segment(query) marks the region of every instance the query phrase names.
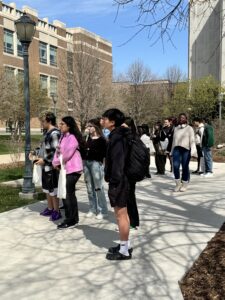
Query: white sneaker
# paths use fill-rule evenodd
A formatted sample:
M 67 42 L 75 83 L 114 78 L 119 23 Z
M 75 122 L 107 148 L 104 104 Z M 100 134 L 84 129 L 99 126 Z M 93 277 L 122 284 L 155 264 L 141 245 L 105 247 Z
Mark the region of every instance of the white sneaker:
M 209 172 L 205 174 L 204 177 L 208 178 L 213 177 L 213 173 Z
M 94 213 L 90 211 L 86 214 L 87 219 L 88 218 L 90 218 L 94 216 Z
M 105 214 L 99 213 L 98 215 L 97 213 L 96 219 L 101 220 L 102 220 L 108 216 L 109 215 Z
M 200 174 L 201 177 L 203 177 L 207 174 L 205 173 Z

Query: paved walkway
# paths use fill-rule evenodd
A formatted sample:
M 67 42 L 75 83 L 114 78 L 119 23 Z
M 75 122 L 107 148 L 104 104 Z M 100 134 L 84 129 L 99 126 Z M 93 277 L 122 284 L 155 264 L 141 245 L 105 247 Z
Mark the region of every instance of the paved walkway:
M 25 155 L 26 154 L 22 153 L 20 155 L 16 157 L 13 155 L 8 154 L 2 155 L 0 155 L 0 164 L 9 164 L 13 162 L 24 161 L 25 161 Z
M 87 197 L 85 187 L 80 183 L 78 193 L 80 216 L 80 225 L 75 229 L 69 229 L 65 231 L 57 231 L 55 225 L 38 214 L 46 206 L 43 202 L 0 214 L 0 239 L 1 243 L 0 252 L 0 300 L 24 300 L 28 299 L 35 300 L 59 300 L 119 300 L 179 300 L 183 299 L 179 289 L 178 282 L 204 248 L 225 220 L 225 201 L 224 190 L 225 164 L 215 164 L 215 177 L 210 179 L 193 176 L 189 190 L 185 193 L 173 194 L 172 189 L 174 183 L 170 177 L 153 177 L 153 179 L 144 181 L 138 185 L 137 194 L 141 219 L 141 227 L 139 231 L 132 234 L 131 238 L 134 247 L 133 260 L 121 262 L 112 262 L 105 260 L 106 249 L 118 240 L 118 236 L 115 230 L 113 213 L 111 211 L 109 220 L 100 221 L 93 219 L 86 219 L 85 214 L 88 210 Z

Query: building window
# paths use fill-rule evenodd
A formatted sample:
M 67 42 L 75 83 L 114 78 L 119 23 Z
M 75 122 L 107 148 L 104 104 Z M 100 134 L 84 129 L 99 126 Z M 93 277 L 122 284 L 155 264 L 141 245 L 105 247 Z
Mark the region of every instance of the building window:
M 67 86 L 68 97 L 68 101 L 73 101 L 73 95 L 74 97 L 73 88 L 73 82 L 72 81 L 68 81 Z
M 40 81 L 41 89 L 46 90 L 48 89 L 48 76 L 42 75 L 40 75 Z
M 57 94 L 57 85 L 58 81 L 57 78 L 51 77 L 50 80 L 50 93 L 51 97 L 52 95 L 56 96 Z
M 19 57 L 23 57 L 23 50 L 21 42 L 17 39 L 17 54 Z
M 67 54 L 67 69 L 69 72 L 73 72 L 73 53 L 68 51 Z
M 42 42 L 40 42 L 39 45 L 39 52 L 40 62 L 46 64 L 47 64 L 47 44 Z
M 5 29 L 4 30 L 4 51 L 5 53 L 14 54 L 14 49 L 13 36 L 13 32 L 9 30 Z
M 55 66 L 57 66 L 57 48 L 53 46 L 50 45 L 50 65 Z

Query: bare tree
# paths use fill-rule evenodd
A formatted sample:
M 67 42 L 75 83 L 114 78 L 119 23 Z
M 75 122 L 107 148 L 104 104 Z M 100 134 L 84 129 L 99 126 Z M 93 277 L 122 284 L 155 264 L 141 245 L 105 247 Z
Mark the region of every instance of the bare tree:
M 69 108 L 71 108 L 71 113 L 79 123 L 83 132 L 86 124 L 89 119 L 98 115 L 103 109 L 105 102 L 104 98 L 107 93 L 107 86 L 104 82 L 106 73 L 105 65 L 99 60 L 101 59 L 96 51 L 85 43 L 80 43 L 75 45 L 73 51 L 67 53 L 67 65 L 63 60 L 61 70 L 62 70 L 61 75 L 64 85 L 68 87 L 65 96 L 66 100 L 69 104 Z
M 10 128 L 15 130 L 11 131 L 13 140 L 20 140 L 21 136 L 22 129 L 24 125 L 25 115 L 24 96 L 24 92 L 23 87 L 24 85 L 22 76 L 16 76 L 12 73 L 6 72 L 8 71 L 2 69 L 0 72 L 0 89 L 1 91 L 0 96 L 1 106 L 0 115 L 0 119 L 7 122 Z M 31 117 L 38 117 L 41 108 L 44 105 L 48 107 L 49 103 L 49 99 L 47 96 L 47 91 L 41 89 L 40 84 L 38 80 L 34 78 L 30 78 L 30 107 Z
M 149 120 L 151 112 L 152 104 L 154 101 L 155 95 L 153 89 L 152 89 L 154 81 L 156 77 L 147 66 L 145 66 L 143 62 L 139 60 L 137 60 L 129 66 L 128 70 L 124 76 L 121 76 L 127 80 L 123 82 L 118 82 L 114 88 L 114 93 L 116 97 L 115 101 L 119 102 L 119 107 L 126 111 L 126 113 L 133 117 L 137 124 Z
M 165 78 L 171 82 L 172 83 L 177 83 L 181 81 L 185 81 L 186 80 L 186 76 L 179 67 L 179 66 L 174 65 L 169 67 L 168 67 L 165 74 Z
M 124 7 L 130 6 L 134 6 L 137 10 L 137 18 L 135 21 L 137 28 L 136 33 L 129 39 L 131 39 L 142 31 L 144 30 L 148 30 L 148 38 L 154 42 L 156 42 L 160 39 L 165 40 L 171 40 L 173 33 L 176 28 L 183 29 L 187 25 L 189 13 L 189 9 L 197 5 L 202 5 L 202 15 L 210 6 L 211 8 L 214 1 L 216 0 L 174 0 L 169 1 L 167 0 L 113 0 L 118 6 L 118 11 Z

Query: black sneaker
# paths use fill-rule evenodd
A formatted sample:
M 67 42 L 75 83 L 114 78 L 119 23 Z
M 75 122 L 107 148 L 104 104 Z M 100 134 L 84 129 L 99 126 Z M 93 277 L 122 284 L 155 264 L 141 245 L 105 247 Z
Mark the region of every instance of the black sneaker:
M 108 260 L 128 260 L 132 258 L 132 256 L 130 253 L 129 256 L 124 255 L 122 254 L 118 251 L 114 253 L 107 253 L 106 258 Z
M 114 247 L 110 247 L 108 250 L 108 253 L 114 253 L 119 252 L 120 248 L 120 244 L 118 244 L 118 245 Z M 128 249 L 129 254 L 131 255 L 133 251 L 133 248 L 129 248 L 131 249 Z
M 199 171 L 197 170 L 195 171 L 193 171 L 192 174 L 199 174 Z
M 62 222 L 64 223 L 62 223 L 57 226 L 57 230 L 58 229 L 62 230 L 61 229 L 73 228 L 77 226 L 78 225 L 78 221 L 77 223 L 68 223 L 70 224 L 66 223 Z

